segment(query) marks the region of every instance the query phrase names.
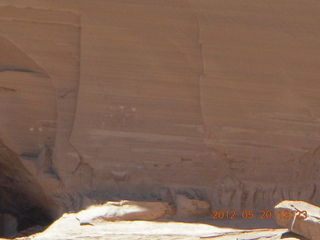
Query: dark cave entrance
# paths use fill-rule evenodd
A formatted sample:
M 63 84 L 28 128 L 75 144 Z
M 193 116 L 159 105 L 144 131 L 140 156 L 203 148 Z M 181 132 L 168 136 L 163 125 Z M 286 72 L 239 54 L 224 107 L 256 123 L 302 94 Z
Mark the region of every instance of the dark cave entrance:
M 54 220 L 51 216 L 48 210 L 40 206 L 36 206 L 32 200 L 32 198 L 30 198 L 23 193 L 17 192 L 13 189 L 9 189 L 5 187 L 1 186 L 0 189 L 0 215 L 3 217 L 0 217 L 0 237 L 11 238 L 21 236 L 29 235 L 36 232 L 40 229 L 42 229 L 40 226 L 44 227 L 50 225 Z
M 23 232 L 32 227 L 47 226 L 51 224 L 54 220 L 53 216 L 54 203 L 47 197 L 39 183 L 35 179 L 32 174 L 27 171 L 16 154 L 4 145 L 3 145 L 0 139 L 0 237 L 12 238 L 16 237 L 25 236 Z

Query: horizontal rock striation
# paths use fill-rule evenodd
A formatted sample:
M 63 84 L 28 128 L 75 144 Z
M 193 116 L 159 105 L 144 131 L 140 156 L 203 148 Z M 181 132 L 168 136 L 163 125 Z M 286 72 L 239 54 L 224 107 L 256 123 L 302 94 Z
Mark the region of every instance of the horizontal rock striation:
M 57 203 L 56 213 L 80 210 L 90 203 L 124 199 L 146 199 L 172 201 L 178 193 L 197 200 L 210 202 L 211 208 L 225 210 L 271 210 L 273 205 L 284 199 L 305 200 L 319 204 L 319 147 L 320 113 L 318 105 L 320 95 L 317 86 L 319 77 L 320 53 L 319 22 L 320 18 L 318 2 L 313 0 L 275 1 L 186 0 L 130 1 L 44 0 L 16 1 L 2 0 L 0 6 L 0 137 L 3 142 L 17 156 L 10 160 L 24 166 L 47 195 Z

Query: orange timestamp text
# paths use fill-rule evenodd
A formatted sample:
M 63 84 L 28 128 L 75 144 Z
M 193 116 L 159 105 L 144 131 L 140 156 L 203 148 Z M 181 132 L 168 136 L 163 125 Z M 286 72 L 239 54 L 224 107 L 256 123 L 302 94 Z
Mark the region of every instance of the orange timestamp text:
M 297 219 L 306 219 L 308 216 L 307 211 L 303 210 L 304 211 L 295 210 L 297 211 L 282 210 L 278 210 L 277 213 L 280 219 L 289 219 L 291 217 L 295 217 Z
M 213 217 L 212 215 L 212 219 L 270 219 L 274 216 L 272 211 L 267 211 L 261 210 L 258 214 L 253 211 L 243 211 L 240 213 L 235 212 L 237 211 L 218 211 L 214 210 L 216 211 L 212 211 Z M 296 219 L 306 219 L 308 215 L 306 211 L 299 211 L 291 212 L 287 210 L 279 210 L 275 213 L 277 213 L 279 218 L 282 219 L 287 219 L 295 216 Z
M 212 211 L 213 214 L 212 219 L 252 219 L 256 218 L 263 219 L 271 219 L 272 217 L 272 212 L 270 211 L 260 211 L 259 214 L 257 214 L 252 211 L 242 211 L 241 214 L 237 213 L 238 212 L 231 210 L 233 211 Z

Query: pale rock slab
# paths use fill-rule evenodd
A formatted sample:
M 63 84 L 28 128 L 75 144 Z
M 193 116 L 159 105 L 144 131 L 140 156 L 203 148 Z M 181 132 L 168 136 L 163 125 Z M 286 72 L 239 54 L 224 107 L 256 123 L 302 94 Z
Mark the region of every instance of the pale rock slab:
M 177 214 L 178 216 L 191 217 L 196 217 L 205 216 L 209 214 L 210 212 L 210 204 L 205 201 L 198 200 L 194 199 L 190 199 L 183 195 L 177 194 L 176 197 L 176 201 L 175 201 L 177 208 Z
M 320 208 L 306 202 L 300 201 L 284 201 L 275 206 L 275 220 L 277 224 L 283 227 L 287 228 L 293 232 L 313 240 L 320 240 Z
M 170 215 L 174 214 L 173 207 L 167 203 L 163 202 L 149 202 L 127 201 L 126 200 L 119 202 L 107 202 L 106 204 L 98 206 L 93 206 L 85 210 L 79 212 L 76 217 L 80 222 L 81 225 L 90 224 L 94 225 L 94 223 L 104 221 L 129 220 L 129 221 L 136 220 L 153 220 L 161 218 Z

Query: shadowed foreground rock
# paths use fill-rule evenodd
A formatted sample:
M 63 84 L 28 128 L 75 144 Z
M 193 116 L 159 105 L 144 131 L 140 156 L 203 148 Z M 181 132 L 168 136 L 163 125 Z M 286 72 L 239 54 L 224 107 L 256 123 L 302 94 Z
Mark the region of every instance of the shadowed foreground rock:
M 0 138 L 0 236 L 10 237 L 15 236 L 16 233 L 36 225 L 47 225 L 51 223 L 53 219 L 53 210 L 55 205 L 51 199 L 47 197 L 41 186 L 34 177 L 27 170 L 20 161 L 17 155 L 3 143 Z
M 320 240 L 320 208 L 308 203 L 301 201 L 284 201 L 275 206 L 275 220 L 277 223 L 279 225 L 287 228 L 293 232 L 314 240 Z

